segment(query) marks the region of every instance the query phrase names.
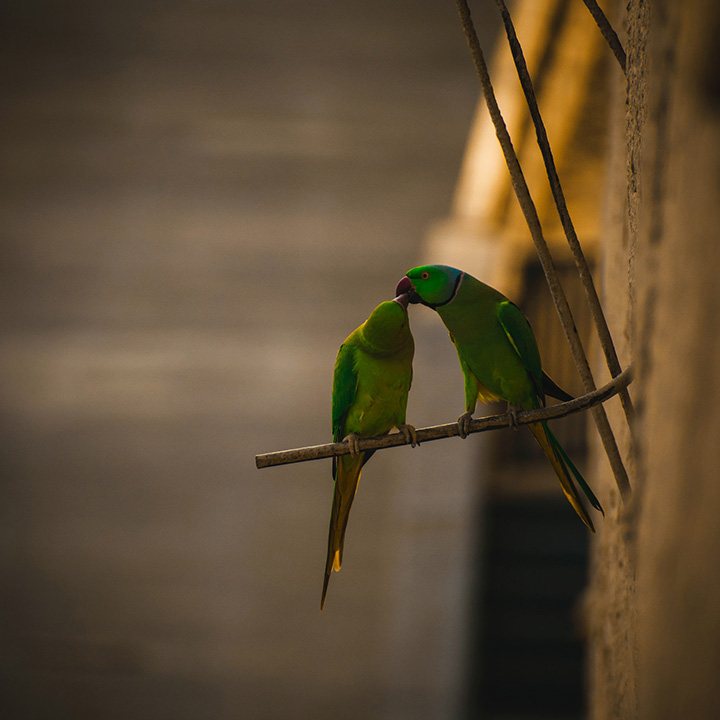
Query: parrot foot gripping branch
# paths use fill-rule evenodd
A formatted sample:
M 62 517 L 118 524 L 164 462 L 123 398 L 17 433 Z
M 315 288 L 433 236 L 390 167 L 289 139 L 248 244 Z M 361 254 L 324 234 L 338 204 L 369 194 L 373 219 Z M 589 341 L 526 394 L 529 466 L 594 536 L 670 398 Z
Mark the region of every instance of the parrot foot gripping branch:
M 535 410 L 516 412 L 516 423 L 520 425 L 562 417 L 588 409 L 611 398 L 627 387 L 632 382 L 632 367 L 630 367 L 605 385 L 592 392 L 576 398 L 571 401 Z M 324 459 L 349 454 L 350 450 L 346 442 L 330 443 L 259 454 L 254 457 L 258 469 L 320 459 Z M 377 437 L 360 439 L 357 442 L 358 450 L 376 450 L 402 446 L 412 443 L 399 431 Z M 460 436 L 457 421 L 450 423 L 416 429 L 418 445 L 430 441 Z M 511 421 L 506 414 L 487 416 L 471 420 L 468 434 L 510 427 Z

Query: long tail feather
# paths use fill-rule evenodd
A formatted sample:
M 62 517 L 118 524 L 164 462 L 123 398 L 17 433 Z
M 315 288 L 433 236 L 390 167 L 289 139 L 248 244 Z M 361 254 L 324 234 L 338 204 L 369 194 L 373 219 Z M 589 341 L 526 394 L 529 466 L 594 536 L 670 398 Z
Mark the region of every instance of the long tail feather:
M 559 386 L 543 371 L 541 384 L 544 394 L 548 395 L 561 401 L 566 402 L 574 399 L 572 395 L 569 394 Z
M 341 567 L 344 542 L 350 511 L 356 492 L 364 459 L 362 455 L 356 459 L 342 458 L 337 462 L 328 543 L 328 549 L 321 601 L 321 611 L 325 602 L 329 580 L 333 570 L 339 571 Z
M 577 491 L 570 475 L 565 465 L 563 457 L 567 458 L 566 454 L 556 452 L 555 447 L 560 445 L 555 438 L 555 445 L 553 443 L 554 438 L 547 427 L 545 422 L 527 425 L 533 434 L 548 460 L 552 464 L 565 495 L 582 521 L 591 531 L 595 532 L 594 526 L 578 495 Z M 582 485 L 587 486 L 583 479 Z
M 594 508 L 601 512 L 604 517 L 604 511 L 600 503 L 582 475 L 570 459 L 564 449 L 550 429 L 546 425 L 545 429 L 554 448 L 566 465 L 570 470 L 583 491 L 588 500 Z

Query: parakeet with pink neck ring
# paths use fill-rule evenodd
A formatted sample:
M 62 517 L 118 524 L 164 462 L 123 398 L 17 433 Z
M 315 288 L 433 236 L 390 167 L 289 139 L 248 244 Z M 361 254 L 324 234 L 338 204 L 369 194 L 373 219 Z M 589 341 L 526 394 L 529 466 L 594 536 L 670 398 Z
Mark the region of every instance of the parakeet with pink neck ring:
M 552 381 L 543 370 L 536 339 L 529 323 L 519 308 L 501 293 L 463 271 L 444 265 L 426 265 L 411 269 L 397 286 L 396 294 L 407 294 L 410 303 L 421 303 L 435 310 L 443 321 L 456 348 L 464 378 L 465 394 L 465 413 L 458 418 L 459 434 L 465 438 L 477 402 L 506 401 L 510 409 L 528 410 L 545 406 L 545 394 L 565 401 L 573 399 Z M 579 485 L 592 506 L 603 513 L 602 507 L 586 482 L 545 422 L 527 425 L 554 469 L 565 495 L 585 525 L 594 532 L 593 522 L 581 501 L 575 483 Z

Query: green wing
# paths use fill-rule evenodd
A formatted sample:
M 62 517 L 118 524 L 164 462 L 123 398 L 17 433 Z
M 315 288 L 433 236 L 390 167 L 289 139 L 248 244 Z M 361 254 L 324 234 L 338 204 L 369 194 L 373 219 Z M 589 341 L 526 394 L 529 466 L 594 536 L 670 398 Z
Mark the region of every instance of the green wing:
M 333 442 L 341 442 L 347 434 L 345 425 L 348 412 L 355 400 L 358 380 L 356 365 L 356 348 L 350 337 L 340 347 L 336 361 L 333 379 L 332 406 L 332 422 Z M 376 450 L 368 450 L 362 452 L 361 468 L 370 458 Z M 336 476 L 337 457 L 333 457 L 332 468 L 333 480 Z
M 532 381 L 538 399 L 544 406 L 543 374 L 539 352 L 534 334 L 528 320 L 519 308 L 511 302 L 507 300 L 498 303 L 496 313 L 499 321 L 512 345 L 518 354 Z
M 332 422 L 333 442 L 341 442 L 345 436 L 345 422 L 347 414 L 355 398 L 357 386 L 357 373 L 355 365 L 355 349 L 352 342 L 345 341 L 339 348 L 334 370 L 332 396 Z

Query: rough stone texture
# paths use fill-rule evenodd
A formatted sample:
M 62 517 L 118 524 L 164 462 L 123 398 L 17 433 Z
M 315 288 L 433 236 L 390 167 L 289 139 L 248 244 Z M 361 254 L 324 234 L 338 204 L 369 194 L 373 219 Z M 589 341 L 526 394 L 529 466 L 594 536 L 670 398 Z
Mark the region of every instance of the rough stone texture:
M 646 398 L 641 427 L 643 497 L 638 530 L 638 632 L 640 657 L 639 700 L 641 718 L 720 717 L 720 521 L 720 483 L 718 479 L 720 463 L 720 379 L 718 375 L 720 299 L 717 289 L 717 272 L 720 262 L 717 229 L 720 224 L 720 124 L 717 94 L 702 84 L 706 76 L 717 71 L 717 37 L 709 28 L 718 28 L 720 10 L 714 2 L 698 1 L 681 5 L 659 1 L 651 23 L 653 79 L 647 114 L 655 130 L 654 145 L 647 148 L 652 175 L 642 181 L 650 187 L 642 205 L 637 254 L 646 253 L 654 272 L 641 280 L 653 287 L 654 306 L 638 308 L 638 317 L 652 322 L 643 390 Z
M 717 86 L 718 51 L 715 47 L 720 9 L 708 0 L 684 3 L 632 1 L 627 8 L 628 48 L 627 179 L 621 175 L 620 152 L 615 154 L 611 173 L 612 197 L 607 208 L 604 279 L 606 306 L 625 363 L 632 357 L 638 376 L 632 388 L 638 411 L 636 452 L 631 465 L 635 491 L 632 503 L 620 509 L 603 458 L 597 457 L 598 476 L 605 478 L 605 498 L 611 510 L 595 546 L 593 577 L 587 600 L 591 644 L 592 718 L 720 718 L 720 521 L 720 442 L 720 382 L 718 372 L 720 299 L 716 287 L 720 248 L 715 238 L 720 221 L 720 123 Z M 620 432 L 624 448 L 628 450 L 628 434 Z M 615 412 L 614 425 L 622 428 L 621 416 Z

